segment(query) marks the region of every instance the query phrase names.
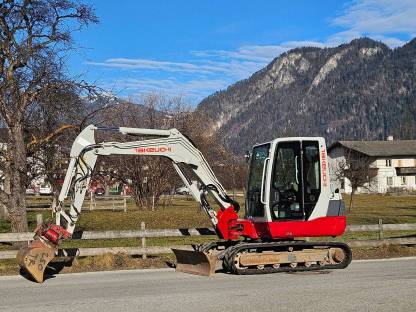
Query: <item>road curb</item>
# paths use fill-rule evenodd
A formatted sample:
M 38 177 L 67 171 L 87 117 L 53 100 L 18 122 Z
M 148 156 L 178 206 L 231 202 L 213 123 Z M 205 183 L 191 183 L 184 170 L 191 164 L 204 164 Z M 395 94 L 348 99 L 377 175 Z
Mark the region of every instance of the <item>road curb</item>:
M 395 261 L 399 261 L 412 260 L 416 260 L 416 256 L 410 256 L 408 257 L 402 257 L 390 258 L 372 259 L 365 259 L 353 260 L 352 263 L 357 263 L 364 262 L 362 263 L 369 262 L 378 262 Z

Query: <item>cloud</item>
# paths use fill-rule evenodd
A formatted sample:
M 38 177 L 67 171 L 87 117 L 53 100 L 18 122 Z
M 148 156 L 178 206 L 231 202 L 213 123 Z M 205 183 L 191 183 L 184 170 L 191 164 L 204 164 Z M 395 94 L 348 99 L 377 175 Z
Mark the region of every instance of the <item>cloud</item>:
M 217 50 L 193 51 L 192 50 L 191 54 L 201 57 L 217 57 L 221 59 L 236 60 L 241 60 L 259 63 L 267 63 L 284 52 L 290 49 L 301 46 L 316 46 L 320 47 L 324 45 L 320 42 L 316 41 L 289 41 L 291 42 L 286 42 L 280 45 L 249 45 L 240 47 L 237 51 Z
M 183 62 L 178 62 L 162 61 L 143 59 L 117 58 L 111 58 L 101 62 L 87 62 L 88 65 L 102 66 L 122 69 L 133 70 L 154 70 L 172 72 L 197 73 L 208 73 L 215 69 L 208 66 L 199 66 L 191 63 Z
M 261 63 L 269 61 L 275 57 L 286 51 L 286 49 L 279 45 L 267 45 L 263 46 L 257 45 L 251 46 L 244 46 L 235 51 L 219 50 L 210 50 L 196 51 L 192 51 L 191 54 L 198 57 L 217 58 L 225 60 L 238 60 L 249 61 L 258 63 L 259 62 Z
M 356 0 L 341 14 L 333 19 L 332 24 L 336 26 L 340 26 L 346 28 L 346 30 L 333 35 L 328 40 L 335 42 L 344 42 L 357 37 L 365 35 L 382 41 L 392 47 L 396 47 L 405 44 L 403 40 L 398 38 L 398 34 L 403 34 L 408 37 L 412 34 L 416 34 L 416 1 L 412 0 L 398 0 L 394 1 L 388 0 Z
M 249 73 L 259 69 L 266 61 L 253 61 L 249 58 L 245 59 L 238 59 L 232 58 L 228 61 L 220 61 L 215 59 L 215 54 L 208 56 L 211 58 L 203 59 L 196 59 L 193 63 L 189 62 L 180 62 L 162 61 L 143 59 L 117 58 L 111 58 L 101 62 L 86 62 L 87 65 L 128 70 L 133 70 L 166 72 L 170 72 L 186 74 L 204 74 L 208 75 L 215 74 L 224 74 L 238 78 L 245 77 Z M 202 56 L 205 53 L 201 53 Z M 193 54 L 197 55 L 198 53 Z
M 343 14 L 337 17 L 333 21 L 335 25 L 343 26 L 355 31 L 363 33 L 385 34 L 390 33 L 408 33 L 416 31 L 416 1 L 412 0 L 399 0 L 395 1 L 387 0 L 359 0 L 354 2 Z
M 265 66 L 273 59 L 289 49 L 301 46 L 324 46 L 323 43 L 315 41 L 293 41 L 278 45 L 250 45 L 244 46 L 235 51 L 219 50 L 190 51 L 190 60 L 186 62 L 179 62 L 155 60 L 135 58 L 110 58 L 101 62 L 88 61 L 86 64 L 94 66 L 127 70 L 155 71 L 160 72 L 170 72 L 186 74 L 194 74 L 215 75 L 220 74 L 238 79 L 244 78 Z
M 128 94 L 132 96 L 140 95 L 142 93 L 161 92 L 165 94 L 174 96 L 180 94 L 185 95 L 192 100 L 198 100 L 210 93 L 214 90 L 218 90 L 224 88 L 232 82 L 228 80 L 218 79 L 194 79 L 186 81 L 180 81 L 175 78 L 161 79 L 147 79 L 145 78 L 141 79 L 128 78 L 124 79 L 118 79 L 111 82 L 107 82 L 103 87 L 107 89 L 118 90 L 118 93 Z

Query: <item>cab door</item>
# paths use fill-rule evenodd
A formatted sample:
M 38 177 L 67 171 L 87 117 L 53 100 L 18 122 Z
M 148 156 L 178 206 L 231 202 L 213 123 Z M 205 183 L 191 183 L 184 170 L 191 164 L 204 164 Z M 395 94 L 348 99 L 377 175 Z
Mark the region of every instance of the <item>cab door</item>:
M 278 221 L 281 220 L 304 220 L 303 188 L 302 149 L 300 141 L 284 141 L 282 142 L 278 142 L 275 152 L 273 164 L 270 191 L 270 205 L 272 220 Z
M 316 206 L 321 193 L 321 182 L 319 142 L 316 140 L 307 139 L 309 140 L 289 141 L 279 141 L 276 146 L 271 176 L 270 195 L 270 209 L 272 220 L 276 221 L 295 220 L 307 220 L 312 213 Z
M 271 143 L 260 145 L 253 147 L 250 163 L 249 176 L 247 184 L 246 201 L 246 217 L 260 219 L 265 217 L 266 199 L 266 186 L 265 179 L 267 178 L 268 166 L 270 162 L 269 154 L 271 147 Z

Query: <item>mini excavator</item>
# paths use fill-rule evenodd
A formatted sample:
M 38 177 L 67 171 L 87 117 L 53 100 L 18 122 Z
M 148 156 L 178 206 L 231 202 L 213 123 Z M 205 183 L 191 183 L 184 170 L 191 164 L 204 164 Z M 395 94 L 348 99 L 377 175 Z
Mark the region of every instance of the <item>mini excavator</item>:
M 218 241 L 194 246 L 194 250 L 173 250 L 177 259 L 176 270 L 184 272 L 208 276 L 214 274 L 215 270 L 221 267 L 227 272 L 237 274 L 261 274 L 281 272 L 341 269 L 348 266 L 352 258 L 351 250 L 347 244 L 340 242 L 323 242 L 306 240 L 307 237 L 339 236 L 343 234 L 346 224 L 344 203 L 338 191 L 331 192 L 326 145 L 323 137 L 301 137 L 279 138 L 253 147 L 250 157 L 250 165 L 245 197 L 246 201 L 245 217 L 241 219 L 238 215 L 240 207 L 236 201 L 229 197 L 202 154 L 190 140 L 176 129 L 165 130 L 119 127 L 98 127 L 90 124 L 76 138 L 71 148 L 69 164 L 55 211 L 55 223 L 44 224 L 36 229 L 33 241 L 18 252 L 17 259 L 20 267 L 38 282 L 43 283 L 46 266 L 56 255 L 60 241 L 71 237 L 81 213 L 81 209 L 98 156 L 118 155 L 159 156 L 168 158 L 176 171 L 209 218 L 218 237 Z M 140 137 L 139 141 L 95 143 L 96 131 L 111 131 Z M 211 196 L 219 207 L 217 211 L 212 208 L 206 196 Z M 63 203 L 70 193 L 72 199 L 69 209 L 65 209 Z M 199 180 L 200 186 L 191 182 L 191 171 Z

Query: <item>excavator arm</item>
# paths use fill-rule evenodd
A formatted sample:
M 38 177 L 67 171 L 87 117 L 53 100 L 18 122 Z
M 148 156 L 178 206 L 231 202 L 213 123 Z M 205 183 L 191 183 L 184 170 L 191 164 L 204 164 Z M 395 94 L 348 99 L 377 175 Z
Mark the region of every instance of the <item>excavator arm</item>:
M 202 154 L 187 138 L 176 129 L 164 130 L 131 128 L 121 127 L 117 128 L 97 127 L 90 125 L 79 134 L 72 146 L 69 165 L 59 197 L 59 201 L 56 209 L 56 225 L 63 226 L 68 233 L 72 234 L 76 223 L 80 215 L 84 199 L 96 161 L 98 156 L 121 155 L 150 156 L 161 156 L 170 159 L 173 166 L 184 183 L 189 189 L 194 199 L 201 204 L 215 228 L 219 224 L 216 212 L 209 205 L 205 205 L 203 198 L 206 192 L 210 192 L 222 211 L 228 208 L 238 210 L 238 204 L 226 195 L 226 191 L 218 180 Z M 94 135 L 95 131 L 115 131 L 125 134 L 144 136 L 150 136 L 153 138 L 136 141 L 126 142 L 109 142 L 95 143 Z M 180 164 L 187 165 L 199 179 L 202 185 L 201 189 L 187 177 Z M 64 200 L 68 197 L 70 190 L 73 190 L 71 205 L 68 213 L 62 208 Z
M 71 237 L 81 212 L 83 203 L 98 156 L 121 155 L 152 156 L 161 156 L 169 159 L 179 176 L 190 191 L 194 199 L 199 203 L 209 217 L 211 222 L 219 237 L 228 240 L 234 240 L 241 236 L 257 238 L 257 234 L 252 223 L 246 220 L 239 220 L 237 215 L 239 207 L 237 203 L 229 197 L 202 154 L 193 143 L 176 129 L 164 130 L 117 127 L 97 127 L 91 124 L 79 134 L 72 145 L 69 164 L 55 210 L 56 215 L 55 224 L 43 225 L 36 230 L 35 239 L 29 246 L 19 251 L 17 258 L 20 266 L 39 282 L 43 282 L 43 274 L 48 262 L 53 259 L 60 239 Z M 95 143 L 95 131 L 110 131 L 150 138 L 128 142 L 109 142 Z M 187 177 L 181 165 L 187 165 L 202 183 L 200 188 Z M 209 192 L 220 208 L 217 212 L 210 206 L 205 196 Z M 64 210 L 64 200 L 70 195 L 72 196 L 71 205 L 69 211 Z M 183 257 L 189 257 L 185 253 Z

